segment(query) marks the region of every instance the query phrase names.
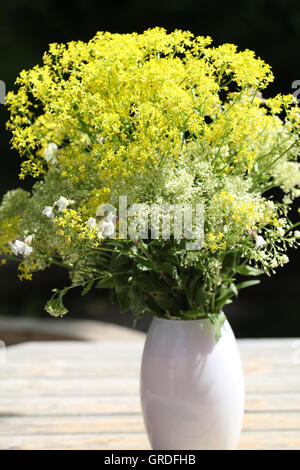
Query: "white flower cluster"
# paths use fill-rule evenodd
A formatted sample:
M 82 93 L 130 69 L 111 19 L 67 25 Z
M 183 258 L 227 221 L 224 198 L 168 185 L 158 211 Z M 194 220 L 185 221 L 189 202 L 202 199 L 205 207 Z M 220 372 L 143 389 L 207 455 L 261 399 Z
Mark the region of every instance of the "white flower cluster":
M 86 222 L 86 224 L 90 229 L 94 229 L 98 232 L 99 238 L 106 238 L 112 236 L 115 232 L 116 217 L 115 213 L 111 212 L 99 222 L 94 217 L 90 217 Z M 61 197 L 51 206 L 45 206 L 42 212 L 43 215 L 54 220 L 55 216 L 54 209 L 57 208 L 59 212 L 63 212 L 73 201 L 68 199 L 63 196 L 59 196 Z M 105 205 L 98 207 L 96 217 L 104 216 L 106 208 L 107 209 Z
M 73 201 L 69 200 L 63 196 L 59 196 L 61 197 L 55 202 L 53 206 L 45 206 L 45 207 L 42 212 L 42 214 L 52 219 L 54 219 L 55 215 L 54 213 L 54 209 L 57 207 L 60 212 L 61 212 L 69 206 Z
M 31 235 L 27 237 L 26 237 L 24 241 L 16 240 L 13 242 L 9 242 L 9 245 L 14 255 L 18 256 L 19 255 L 23 255 L 24 257 L 29 256 L 30 256 L 33 251 L 33 249 L 30 245 L 32 241 L 32 235 Z
M 103 238 L 107 238 L 115 234 L 115 229 L 116 217 L 114 213 L 109 213 L 105 218 L 105 219 L 100 222 L 97 222 L 96 218 L 90 217 L 86 223 L 87 226 L 92 229 L 96 229 L 99 235 Z
M 300 197 L 300 162 L 292 161 L 287 161 L 283 160 L 278 162 L 276 166 L 272 169 L 272 173 L 275 179 L 276 184 L 282 187 L 283 190 L 288 193 L 291 192 L 294 197 Z

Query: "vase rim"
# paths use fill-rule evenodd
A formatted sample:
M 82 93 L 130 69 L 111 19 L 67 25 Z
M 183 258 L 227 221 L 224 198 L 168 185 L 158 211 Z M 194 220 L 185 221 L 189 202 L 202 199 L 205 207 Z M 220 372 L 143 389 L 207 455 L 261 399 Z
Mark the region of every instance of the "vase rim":
M 170 319 L 161 317 L 153 316 L 154 319 L 157 320 L 165 322 L 174 323 L 189 323 L 209 321 L 210 323 L 210 319 L 208 318 L 202 318 L 186 320 L 184 319 Z

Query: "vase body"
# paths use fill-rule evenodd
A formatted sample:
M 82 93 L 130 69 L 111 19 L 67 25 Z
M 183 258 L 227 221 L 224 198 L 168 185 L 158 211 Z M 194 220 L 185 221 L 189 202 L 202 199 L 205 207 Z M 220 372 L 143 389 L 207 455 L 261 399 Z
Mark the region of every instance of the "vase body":
M 144 420 L 150 442 L 153 449 L 160 450 L 227 450 L 236 448 L 241 430 L 244 408 L 244 377 L 235 337 L 227 320 L 223 325 L 221 337 L 217 343 L 215 337 L 216 331 L 210 320 L 177 321 L 154 318 L 149 329 L 143 353 L 140 384 L 141 402 Z

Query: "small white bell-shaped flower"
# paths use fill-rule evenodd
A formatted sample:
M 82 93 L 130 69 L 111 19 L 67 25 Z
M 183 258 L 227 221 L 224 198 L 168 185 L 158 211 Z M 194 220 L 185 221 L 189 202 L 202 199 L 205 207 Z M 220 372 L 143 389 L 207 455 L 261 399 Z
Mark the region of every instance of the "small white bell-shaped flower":
M 90 228 L 93 228 L 97 227 L 97 223 L 95 218 L 91 217 L 84 223 Z
M 261 248 L 265 246 L 266 244 L 266 242 L 262 236 L 258 235 L 256 237 L 256 245 L 255 243 L 256 248 Z
M 54 215 L 53 208 L 52 206 L 45 206 L 44 210 L 43 208 L 42 214 L 52 219 L 54 219 Z
M 68 199 L 63 196 L 59 196 L 61 197 L 55 202 L 55 204 L 58 208 L 60 212 L 61 212 L 69 206 L 70 202 Z
M 24 242 L 19 240 L 15 240 L 12 244 L 12 242 L 9 242 L 10 248 L 11 246 L 12 251 L 16 256 L 21 255 L 28 256 L 33 252 L 33 248 L 28 244 Z
M 57 159 L 58 147 L 54 142 L 50 142 L 44 152 L 44 155 L 46 162 L 51 164 L 54 165 L 57 163 Z

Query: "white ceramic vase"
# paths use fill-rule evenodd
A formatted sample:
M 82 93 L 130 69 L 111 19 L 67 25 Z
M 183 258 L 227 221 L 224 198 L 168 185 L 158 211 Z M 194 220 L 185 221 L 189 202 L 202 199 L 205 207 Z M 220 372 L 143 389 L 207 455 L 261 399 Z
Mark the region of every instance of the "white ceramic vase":
M 144 420 L 150 442 L 153 449 L 162 450 L 227 450 L 236 448 L 240 434 L 244 409 L 244 377 L 235 338 L 228 321 L 224 323 L 220 340 L 216 343 L 215 328 L 208 319 L 202 320 L 180 321 L 154 318 L 148 332 L 143 355 L 141 370 L 141 401 Z

